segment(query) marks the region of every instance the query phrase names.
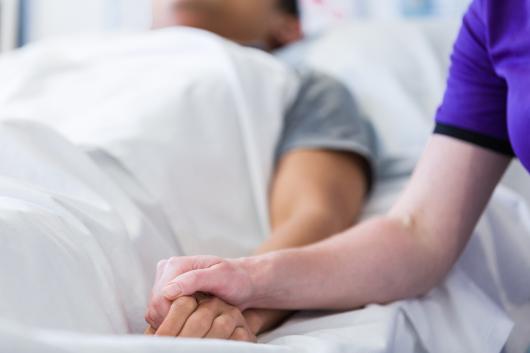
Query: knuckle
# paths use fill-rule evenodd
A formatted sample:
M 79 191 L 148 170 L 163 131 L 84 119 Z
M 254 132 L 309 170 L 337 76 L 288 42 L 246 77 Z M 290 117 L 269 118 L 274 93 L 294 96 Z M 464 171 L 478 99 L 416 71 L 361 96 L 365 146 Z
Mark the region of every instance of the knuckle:
M 192 288 L 196 288 L 200 283 L 201 279 L 201 275 L 199 271 L 192 271 L 194 272 L 189 272 L 186 277 L 185 284 L 190 287 Z
M 234 333 L 234 338 L 237 340 L 241 341 L 245 341 L 249 340 L 250 336 L 246 329 L 240 327 L 236 329 Z
M 144 320 L 148 323 L 151 324 L 152 319 L 149 310 L 144 316 Z
M 210 322 L 207 321 L 209 320 L 194 320 L 196 321 L 192 322 L 193 327 L 195 327 L 197 331 L 204 332 L 208 331 L 208 330 L 210 327 Z
M 158 312 L 163 311 L 164 307 L 164 299 L 160 297 L 155 297 L 152 302 L 150 308 L 151 306 L 151 309 Z
M 200 309 L 200 316 L 205 319 L 214 317 L 215 312 L 214 311 L 212 307 L 208 306 L 201 306 Z
M 156 313 L 151 309 L 146 313 L 145 318 L 146 322 L 152 326 L 152 327 L 156 327 Z
M 227 313 L 233 320 L 238 321 L 242 318 L 242 314 L 240 310 L 238 308 L 234 307 L 230 307 L 227 311 Z
M 224 260 L 219 263 L 218 268 L 222 271 L 229 271 L 231 270 L 231 266 L 230 265 L 227 261 Z
M 226 332 L 233 330 L 234 325 L 233 322 L 228 316 L 222 315 L 223 316 L 219 316 L 216 320 L 216 323 L 221 331 Z
M 178 299 L 177 299 L 179 303 L 180 304 L 178 305 L 187 310 L 192 311 L 196 309 L 198 304 L 197 303 L 196 299 L 192 297 L 182 297 Z
M 237 308 L 233 306 L 230 306 L 227 310 L 227 311 L 232 317 L 236 317 L 240 315 L 240 310 Z

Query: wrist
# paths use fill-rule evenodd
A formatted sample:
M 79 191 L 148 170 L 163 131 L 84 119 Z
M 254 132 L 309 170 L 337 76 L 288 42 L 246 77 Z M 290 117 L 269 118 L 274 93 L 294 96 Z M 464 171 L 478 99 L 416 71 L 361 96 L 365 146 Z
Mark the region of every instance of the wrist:
M 241 267 L 248 276 L 250 289 L 247 300 L 243 304 L 244 309 L 253 308 L 266 308 L 266 303 L 273 301 L 274 285 L 273 281 L 274 279 L 275 254 L 273 253 L 262 255 L 243 258 L 238 259 Z
M 269 331 L 277 327 L 281 324 L 294 313 L 291 311 L 280 310 L 262 309 L 249 309 L 243 313 L 248 325 L 249 329 L 257 336 L 264 333 Z

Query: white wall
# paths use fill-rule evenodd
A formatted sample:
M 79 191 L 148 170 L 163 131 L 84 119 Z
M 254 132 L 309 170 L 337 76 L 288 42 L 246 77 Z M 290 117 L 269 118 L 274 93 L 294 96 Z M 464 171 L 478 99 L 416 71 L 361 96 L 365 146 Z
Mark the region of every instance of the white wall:
M 28 0 L 27 35 L 27 41 L 33 41 L 52 36 L 77 33 L 97 32 L 111 30 L 143 29 L 148 27 L 150 23 L 150 0 Z
M 424 16 L 449 18 L 460 17 L 465 11 L 471 0 L 299 0 L 301 4 L 305 31 L 310 34 L 318 32 L 335 23 L 351 19 L 366 18 L 386 20 L 407 17 Z
M 18 27 L 18 4 L 17 0 L 0 0 L 0 52 L 6 51 L 15 47 L 17 43 Z
M 407 16 L 421 15 L 450 16 L 459 16 L 465 11 L 471 0 L 299 0 L 303 8 L 313 7 L 321 10 L 328 8 L 333 9 L 335 13 L 345 11 L 359 17 L 374 17 L 383 18 Z
M 30 25 L 26 28 L 27 36 L 26 41 L 32 41 L 56 35 L 126 29 L 143 29 L 149 27 L 150 21 L 150 0 L 27 0 L 29 11 L 27 21 Z M 337 13 L 341 12 L 346 13 L 345 17 L 394 18 L 402 16 L 423 15 L 432 15 L 448 17 L 461 16 L 470 0 L 317 0 L 300 0 L 302 6 L 306 9 L 304 18 L 309 21 L 306 27 L 310 32 L 336 20 L 332 17 Z

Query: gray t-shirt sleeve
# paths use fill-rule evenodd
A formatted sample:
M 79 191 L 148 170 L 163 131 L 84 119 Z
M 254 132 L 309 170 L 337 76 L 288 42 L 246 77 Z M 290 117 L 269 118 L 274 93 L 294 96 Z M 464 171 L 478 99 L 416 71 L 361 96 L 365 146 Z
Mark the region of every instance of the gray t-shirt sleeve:
M 298 149 L 322 149 L 353 153 L 362 157 L 366 160 L 368 168 L 367 172 L 370 182 L 373 175 L 373 168 L 375 156 L 375 150 L 373 130 L 369 122 L 365 120 L 359 110 L 349 89 L 338 80 L 325 74 L 312 71 L 301 72 L 301 86 L 297 98 L 287 113 L 284 128 L 276 154 L 278 159 L 290 151 Z

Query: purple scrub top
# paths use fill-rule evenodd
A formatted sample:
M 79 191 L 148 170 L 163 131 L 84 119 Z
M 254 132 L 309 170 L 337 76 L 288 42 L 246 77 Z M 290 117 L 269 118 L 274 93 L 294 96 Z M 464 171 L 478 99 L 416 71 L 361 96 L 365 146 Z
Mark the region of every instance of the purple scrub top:
M 454 48 L 446 93 L 442 104 L 437 113 L 435 133 L 446 135 L 508 155 L 518 157 L 526 168 L 530 172 L 530 0 L 474 0 L 463 20 L 463 24 Z

